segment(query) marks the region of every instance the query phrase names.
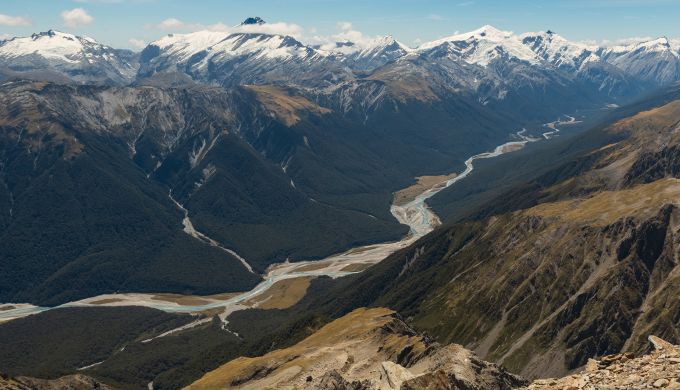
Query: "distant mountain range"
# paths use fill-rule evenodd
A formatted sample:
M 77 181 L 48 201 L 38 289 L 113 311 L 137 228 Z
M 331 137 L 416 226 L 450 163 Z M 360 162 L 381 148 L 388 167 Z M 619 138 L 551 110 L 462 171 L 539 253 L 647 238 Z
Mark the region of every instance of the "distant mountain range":
M 306 44 L 291 36 L 259 33 L 252 29 L 235 30 L 231 32 L 202 31 L 186 34 L 170 34 L 151 43 L 140 53 L 114 49 L 98 43 L 92 39 L 51 30 L 28 37 L 14 38 L 0 42 L 0 71 L 5 77 L 44 78 L 50 76 L 55 80 L 118 85 L 154 83 L 173 84 L 192 81 L 227 86 L 248 83 L 283 83 L 316 88 L 331 88 L 345 82 L 360 80 L 386 66 L 415 73 L 436 69 L 456 87 L 480 94 L 483 99 L 502 100 L 512 92 L 513 83 L 499 83 L 498 75 L 512 76 L 534 86 L 541 85 L 544 77 L 566 84 L 583 84 L 594 95 L 602 94 L 611 99 L 620 99 L 650 85 L 660 85 L 680 80 L 680 41 L 663 38 L 621 46 L 603 47 L 570 41 L 551 31 L 518 35 L 488 26 L 425 43 L 416 48 L 411 48 L 390 36 L 380 37 L 362 43 L 347 41 L 339 42 L 333 47 Z M 251 27 L 265 24 L 261 18 L 249 18 L 238 27 Z M 451 83 L 432 81 L 434 88 L 451 88 Z

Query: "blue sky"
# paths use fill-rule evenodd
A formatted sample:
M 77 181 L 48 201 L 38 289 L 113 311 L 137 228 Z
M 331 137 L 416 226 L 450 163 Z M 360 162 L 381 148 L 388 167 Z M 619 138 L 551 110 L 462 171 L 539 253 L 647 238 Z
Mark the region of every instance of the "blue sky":
M 569 39 L 613 42 L 630 37 L 655 37 L 664 36 L 680 38 L 680 0 L 486 0 L 217 0 L 0 0 L 0 35 L 4 37 L 30 34 L 52 28 L 68 32 L 87 35 L 111 46 L 133 48 L 172 32 L 187 32 L 198 29 L 233 26 L 248 16 L 259 16 L 270 22 L 279 22 L 277 29 L 294 34 L 304 42 L 331 36 L 370 36 L 390 34 L 409 45 L 475 29 L 486 24 L 518 33 L 551 29 Z

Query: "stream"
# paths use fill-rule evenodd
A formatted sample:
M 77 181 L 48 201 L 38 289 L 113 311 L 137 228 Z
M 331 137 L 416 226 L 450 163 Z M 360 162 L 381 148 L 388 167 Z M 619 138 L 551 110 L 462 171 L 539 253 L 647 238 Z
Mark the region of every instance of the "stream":
M 520 149 L 529 142 L 540 140 L 525 135 L 526 129 L 515 134 L 518 140 L 504 143 L 493 150 L 472 156 L 465 161 L 465 170 L 454 177 L 430 187 L 407 203 L 400 205 L 393 204 L 390 209 L 393 216 L 401 223 L 410 227 L 410 233 L 400 241 L 361 246 L 320 260 L 298 261 L 275 264 L 269 267 L 263 281 L 250 291 L 222 297 L 196 297 L 201 304 L 182 304 L 171 301 L 158 299 L 158 294 L 134 293 L 106 294 L 60 305 L 54 308 L 73 307 L 123 306 L 143 306 L 168 312 L 195 313 L 213 309 L 224 308 L 219 317 L 224 321 L 231 312 L 251 307 L 246 302 L 264 293 L 278 281 L 292 278 L 325 276 L 336 278 L 359 272 L 355 270 L 347 270 L 348 266 L 364 268 L 376 263 L 393 253 L 408 246 L 431 231 L 440 224 L 440 220 L 426 204 L 426 200 L 448 187 L 464 179 L 473 172 L 475 160 L 487 159 Z M 26 304 L 0 304 L 0 322 L 6 321 L 53 309 Z M 208 237 L 194 229 L 185 208 L 175 201 L 176 205 L 184 211 L 185 217 L 183 222 L 186 233 L 217 247 L 235 256 L 252 272 L 249 264 L 242 258 Z

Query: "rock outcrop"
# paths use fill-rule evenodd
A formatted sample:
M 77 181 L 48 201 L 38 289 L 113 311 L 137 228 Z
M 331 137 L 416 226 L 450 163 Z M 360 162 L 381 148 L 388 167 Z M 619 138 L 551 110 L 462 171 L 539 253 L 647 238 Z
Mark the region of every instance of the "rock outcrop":
M 617 354 L 604 356 L 598 360 L 590 359 L 582 372 L 559 379 L 547 379 L 537 380 L 522 389 L 526 390 L 591 389 L 643 389 L 647 388 L 660 389 L 680 389 L 680 346 L 674 345 L 651 335 L 649 339 L 656 349 L 650 354 L 636 358 L 630 353 Z
M 385 390 L 412 389 L 509 389 L 527 384 L 525 380 L 508 372 L 501 367 L 481 360 L 472 352 L 459 345 L 454 344 L 443 346 L 432 342 L 426 337 L 418 334 L 391 310 L 382 308 L 360 308 L 328 324 L 301 342 L 291 347 L 274 351 L 260 357 L 236 359 L 210 372 L 191 385 L 188 389 L 209 389 L 224 388 L 257 389 L 269 388 L 355 390 L 381 389 Z
M 6 377 L 0 374 L 0 388 L 8 390 L 111 390 L 112 388 L 88 376 L 78 374 L 65 376 L 57 379 L 40 379 L 28 377 L 18 377 L 16 378 Z

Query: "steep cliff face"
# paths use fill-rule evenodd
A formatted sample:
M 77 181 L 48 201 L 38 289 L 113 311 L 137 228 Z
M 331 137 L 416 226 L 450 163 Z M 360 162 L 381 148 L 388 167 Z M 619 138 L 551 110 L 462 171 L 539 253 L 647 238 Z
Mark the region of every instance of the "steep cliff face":
M 634 188 L 619 194 L 602 193 L 589 200 L 542 205 L 528 210 L 451 228 L 432 245 L 425 242 L 404 257 L 402 273 L 388 293 L 378 300 L 381 304 L 399 308 L 413 320 L 413 324 L 445 342 L 459 342 L 473 348 L 488 360 L 501 362 L 510 369 L 528 375 L 549 375 L 582 366 L 589 356 L 613 353 L 625 349 L 638 351 L 645 345 L 638 340 L 650 331 L 664 332 L 664 336 L 674 338 L 673 319 L 640 315 L 661 303 L 654 296 L 659 293 L 667 294 L 677 282 L 677 251 L 679 228 L 676 200 L 680 194 L 680 181 L 670 179 L 662 182 Z M 437 287 L 424 292 L 422 301 L 411 300 L 412 292 L 427 282 Z

